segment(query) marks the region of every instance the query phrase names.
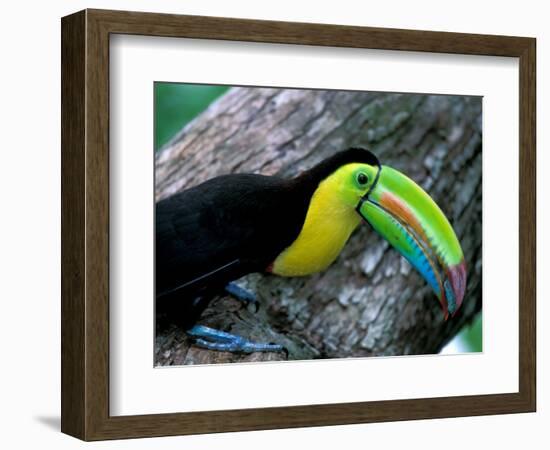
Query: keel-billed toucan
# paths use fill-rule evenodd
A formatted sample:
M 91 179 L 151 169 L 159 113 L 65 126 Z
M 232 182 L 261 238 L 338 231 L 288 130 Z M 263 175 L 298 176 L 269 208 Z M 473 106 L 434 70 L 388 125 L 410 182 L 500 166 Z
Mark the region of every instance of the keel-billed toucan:
M 326 269 L 337 257 L 355 228 L 364 220 L 410 262 L 431 287 L 440 301 L 445 317 L 456 312 L 462 303 L 466 286 L 466 267 L 461 247 L 449 222 L 430 196 L 410 179 L 395 169 L 381 165 L 376 157 L 367 150 L 353 148 L 336 154 L 292 179 L 254 174 L 235 174 L 220 176 L 156 203 L 156 289 L 157 311 L 168 311 L 174 321 L 182 326 L 198 345 L 210 349 L 243 352 L 283 350 L 280 345 L 272 343 L 255 343 L 241 337 L 195 324 L 212 298 L 225 289 L 245 300 L 251 295 L 235 286 L 232 281 L 252 272 L 268 272 L 282 276 L 304 276 Z

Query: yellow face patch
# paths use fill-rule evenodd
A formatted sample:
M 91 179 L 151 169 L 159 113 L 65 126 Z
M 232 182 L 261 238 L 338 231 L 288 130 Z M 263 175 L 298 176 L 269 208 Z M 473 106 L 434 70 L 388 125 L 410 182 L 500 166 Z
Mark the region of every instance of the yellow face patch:
M 364 165 L 360 164 L 348 164 L 339 169 L 319 184 L 311 199 L 303 227 L 296 240 L 277 257 L 271 268 L 272 273 L 283 276 L 304 276 L 324 270 L 336 259 L 350 236 L 360 222 L 360 217 L 354 209 L 365 190 L 354 182 L 355 173 Z

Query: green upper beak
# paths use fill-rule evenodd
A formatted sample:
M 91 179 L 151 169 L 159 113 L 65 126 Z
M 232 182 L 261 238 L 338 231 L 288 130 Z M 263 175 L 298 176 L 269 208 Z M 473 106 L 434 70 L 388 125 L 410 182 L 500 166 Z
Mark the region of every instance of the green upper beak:
M 377 180 L 356 208 L 359 214 L 402 255 L 406 258 L 430 285 L 440 301 L 445 317 L 450 313 L 454 315 L 462 303 L 466 287 L 466 267 L 462 250 L 454 231 L 446 217 L 437 205 L 425 191 L 407 176 L 388 166 L 380 166 Z

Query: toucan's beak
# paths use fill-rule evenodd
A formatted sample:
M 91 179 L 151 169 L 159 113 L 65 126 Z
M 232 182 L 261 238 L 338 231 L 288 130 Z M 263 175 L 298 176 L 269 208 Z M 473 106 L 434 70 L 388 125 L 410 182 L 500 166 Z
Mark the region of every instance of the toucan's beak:
M 424 190 L 413 181 L 398 171 L 386 166 L 381 166 L 375 184 L 361 200 L 357 208 L 360 215 L 383 237 L 412 264 L 432 288 L 439 299 L 446 319 L 449 313 L 454 315 L 462 303 L 466 287 L 466 267 L 462 250 L 454 231 L 449 222 L 438 206 Z

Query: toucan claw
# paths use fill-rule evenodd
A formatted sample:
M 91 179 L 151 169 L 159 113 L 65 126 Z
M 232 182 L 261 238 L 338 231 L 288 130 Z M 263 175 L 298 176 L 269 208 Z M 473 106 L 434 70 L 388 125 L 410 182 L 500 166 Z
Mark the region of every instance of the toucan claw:
M 249 354 L 257 352 L 284 352 L 288 359 L 288 350 L 282 345 L 274 343 L 256 343 L 240 336 L 201 325 L 196 325 L 187 331 L 188 336 L 192 339 L 195 345 L 202 348 L 213 350 L 235 353 L 240 353 Z
M 249 303 L 255 306 L 254 314 L 258 312 L 260 308 L 260 304 L 257 298 L 256 294 L 240 286 L 234 282 L 230 282 L 225 286 L 225 291 L 234 298 L 242 303 L 242 308 L 248 308 Z

